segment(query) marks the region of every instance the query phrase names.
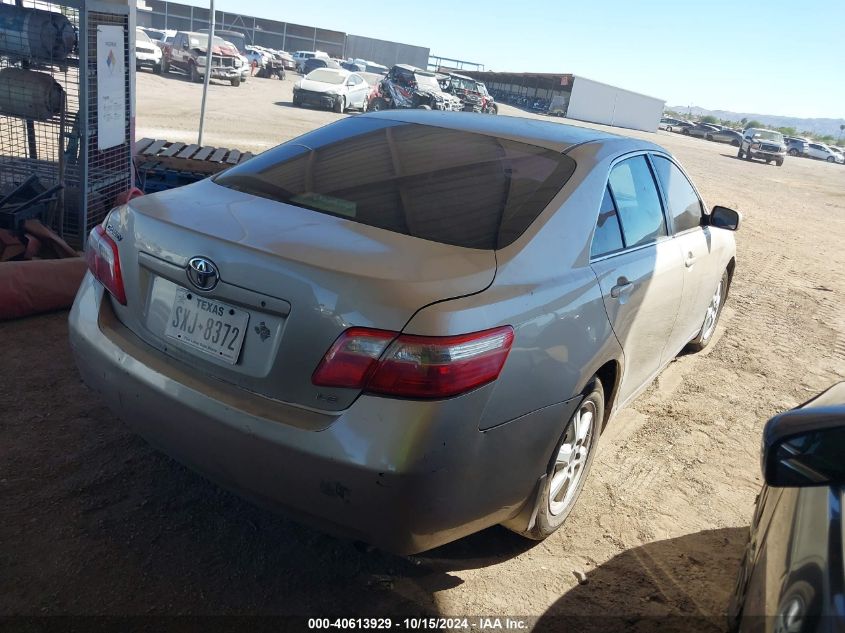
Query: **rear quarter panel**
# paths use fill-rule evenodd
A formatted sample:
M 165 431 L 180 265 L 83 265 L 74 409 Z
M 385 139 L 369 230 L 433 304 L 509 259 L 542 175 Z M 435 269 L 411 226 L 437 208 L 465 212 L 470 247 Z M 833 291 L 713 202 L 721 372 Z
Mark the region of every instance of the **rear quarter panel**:
M 607 173 L 602 164 L 612 152 L 597 147 L 583 149 L 574 174 L 548 207 L 520 238 L 497 253 L 498 269 L 492 287 L 475 295 L 431 305 L 417 312 L 406 327 L 405 332 L 424 335 L 451 334 L 475 331 L 506 324 L 514 327 L 515 339 L 508 359 L 487 403 L 479 423 L 480 429 L 488 429 L 540 408 L 564 401 L 581 393 L 593 375 L 606 361 L 622 359 L 622 351 L 609 323 L 597 279 L 589 264 L 589 249 Z

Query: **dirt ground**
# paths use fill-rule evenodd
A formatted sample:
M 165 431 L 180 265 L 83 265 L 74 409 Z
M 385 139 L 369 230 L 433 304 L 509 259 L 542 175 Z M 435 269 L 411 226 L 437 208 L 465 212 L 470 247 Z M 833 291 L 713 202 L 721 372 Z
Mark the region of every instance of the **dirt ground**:
M 642 617 L 672 615 L 718 617 L 724 610 L 733 582 L 760 479 L 759 454 L 761 428 L 768 417 L 803 401 L 845 375 L 845 167 L 792 158 L 781 167 L 737 160 L 735 148 L 667 133 L 651 134 L 612 130 L 657 141 L 679 157 L 709 202 L 739 209 L 746 219 L 738 235 L 738 267 L 716 342 L 703 354 L 682 356 L 608 426 L 584 493 L 563 529 L 542 543 L 527 542 L 499 527 L 407 560 L 325 535 L 258 508 L 218 488 L 155 451 L 131 433 L 79 382 L 66 341 L 66 312 L 0 324 L 0 509 L 0 614 L 264 614 L 396 616 L 410 614 L 530 616 L 559 625 L 558 616 L 618 616 L 629 625 Z M 291 81 L 252 79 L 240 87 L 212 86 L 205 144 L 259 151 L 343 115 L 291 107 Z M 141 74 L 138 79 L 137 135 L 194 142 L 200 87 L 180 79 Z M 587 584 L 578 584 L 575 571 L 586 573 Z

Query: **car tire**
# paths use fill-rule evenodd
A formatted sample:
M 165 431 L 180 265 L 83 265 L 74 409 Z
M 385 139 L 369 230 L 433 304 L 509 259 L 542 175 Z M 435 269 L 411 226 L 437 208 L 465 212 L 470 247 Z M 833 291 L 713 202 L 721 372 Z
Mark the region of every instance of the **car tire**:
M 686 128 L 684 128 L 682 132 L 685 135 L 689 136 L 690 134 L 689 130 Z
M 713 139 L 712 135 L 708 134 L 705 137 L 705 139 L 712 142 L 713 140 Z
M 190 81 L 194 83 L 198 83 L 202 81 L 202 77 L 199 73 L 195 64 L 190 64 Z
M 818 630 L 818 625 L 821 618 L 819 614 L 822 609 L 819 593 L 812 583 L 803 580 L 796 580 L 786 587 L 777 607 L 774 619 L 776 625 L 774 631 L 807 631 Z
M 727 297 L 730 283 L 730 276 L 727 270 L 725 270 L 713 295 L 708 305 L 701 328 L 697 336 L 687 344 L 687 349 L 692 352 L 699 352 L 706 348 L 712 340 L 718 325 L 719 320 Z
M 798 155 L 798 151 L 795 149 L 793 148 L 788 150 L 788 154 L 793 157 Z
M 235 77 L 230 80 L 231 86 L 235 87 L 239 87 L 241 83 L 241 81 L 240 77 Z
M 739 147 L 740 146 L 740 142 L 735 139 L 731 141 L 731 145 L 735 147 Z
M 366 97 L 362 102 L 361 108 L 360 109 L 361 113 L 366 113 L 368 110 L 368 100 Z
M 784 163 L 784 159 L 780 158 L 775 161 L 777 166 L 781 167 Z
M 831 163 L 835 162 L 835 157 L 831 156 L 829 156 L 826 158 L 826 162 L 830 162 Z
M 370 107 L 370 111 L 376 112 L 389 109 L 389 103 L 384 99 L 380 97 L 374 99 Z
M 341 96 L 335 103 L 333 109 L 334 113 L 343 113 L 345 109 L 345 98 Z
M 604 420 L 605 403 L 603 386 L 598 378 L 594 377 L 585 391 L 584 397 L 567 423 L 550 459 L 546 474 L 534 500 L 537 511 L 533 526 L 519 533 L 534 540 L 544 540 L 562 526 L 576 503 L 586 481 L 597 447 Z M 573 458 L 573 449 L 579 457 Z

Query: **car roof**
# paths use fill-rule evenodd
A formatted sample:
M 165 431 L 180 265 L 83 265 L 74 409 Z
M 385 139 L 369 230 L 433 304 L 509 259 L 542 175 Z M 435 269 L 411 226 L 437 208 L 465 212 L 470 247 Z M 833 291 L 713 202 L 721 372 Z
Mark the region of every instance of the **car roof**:
M 462 112 L 428 111 L 414 109 L 371 112 L 360 116 L 367 118 L 375 118 L 440 127 L 505 138 L 562 152 L 577 145 L 596 142 L 603 143 L 614 142 L 618 149 L 626 151 L 647 150 L 668 153 L 665 149 L 653 143 L 584 127 L 568 125 L 555 122 L 501 115 L 497 116 L 480 116 L 474 113 Z

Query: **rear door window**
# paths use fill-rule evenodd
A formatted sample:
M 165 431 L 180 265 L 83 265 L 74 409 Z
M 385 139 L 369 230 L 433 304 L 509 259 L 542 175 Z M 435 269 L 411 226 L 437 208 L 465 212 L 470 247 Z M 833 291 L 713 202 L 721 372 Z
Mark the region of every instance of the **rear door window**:
M 591 249 L 591 257 L 596 258 L 624 249 L 624 243 L 615 204 L 607 186 L 604 192 L 597 223 L 593 238 Z
M 553 150 L 491 136 L 431 126 L 353 117 L 317 130 L 267 152 L 216 177 L 215 183 L 266 198 L 318 211 L 398 233 L 447 244 L 480 249 L 504 248 L 522 234 L 566 183 L 575 169 L 574 159 Z
M 672 217 L 674 233 L 678 233 L 701 226 L 703 207 L 700 199 L 687 178 L 675 164 L 667 158 L 659 156 L 653 156 L 653 163 L 667 200 L 670 213 Z
M 611 171 L 609 183 L 616 205 L 626 245 L 631 247 L 650 243 L 667 234 L 661 203 L 651 170 L 644 155 L 639 155 L 616 164 Z

